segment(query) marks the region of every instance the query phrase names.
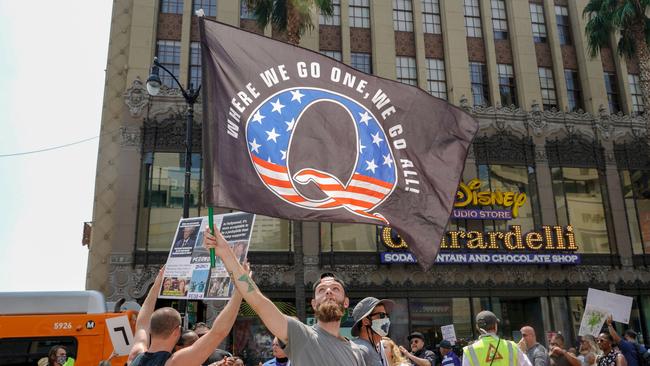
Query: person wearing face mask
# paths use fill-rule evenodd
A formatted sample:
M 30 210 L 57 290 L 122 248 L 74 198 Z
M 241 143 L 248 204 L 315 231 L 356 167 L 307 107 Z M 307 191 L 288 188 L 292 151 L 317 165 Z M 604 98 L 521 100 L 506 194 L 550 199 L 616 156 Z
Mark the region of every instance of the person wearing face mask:
M 394 302 L 390 300 L 382 300 L 372 297 L 366 297 L 355 306 L 352 313 L 354 324 L 351 330 L 351 335 L 357 338 L 352 340 L 362 351 L 363 357 L 367 366 L 384 366 L 388 365 L 381 341 L 382 337 L 388 336 L 390 321 L 389 315 L 393 307 Z
M 74 365 L 74 359 L 67 356 L 67 351 L 65 347 L 61 345 L 54 345 L 50 350 L 48 354 L 48 361 L 47 366 L 70 366 Z

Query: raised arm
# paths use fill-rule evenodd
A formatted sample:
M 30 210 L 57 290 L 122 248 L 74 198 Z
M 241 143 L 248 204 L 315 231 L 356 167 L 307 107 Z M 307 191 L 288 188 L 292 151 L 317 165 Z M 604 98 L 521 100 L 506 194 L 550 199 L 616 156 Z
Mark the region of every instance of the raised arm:
M 420 358 L 414 355 L 403 347 L 404 346 L 399 346 L 399 348 L 403 355 L 407 358 L 413 363 L 418 366 L 434 366 L 430 360 L 424 358 Z
M 129 363 L 139 354 L 147 351 L 149 343 L 149 332 L 151 316 L 153 312 L 158 295 L 160 292 L 165 267 L 163 266 L 159 271 L 136 318 L 136 324 L 133 342 L 133 346 L 130 352 L 127 363 Z
M 240 308 L 242 297 L 239 290 L 235 290 L 231 298 L 212 324 L 211 330 L 201 337 L 193 344 L 174 353 L 166 365 L 168 366 L 177 365 L 200 365 L 210 356 L 221 342 L 226 338 L 233 326 Z
M 613 339 L 614 343 L 618 344 L 619 342 L 620 344 L 621 339 L 620 335 L 616 332 L 615 328 L 613 325 L 613 319 L 611 314 L 608 316 L 606 320 L 609 332 Z
M 204 245 L 207 248 L 214 248 L 216 253 L 222 260 L 233 282 L 246 301 L 254 310 L 259 316 L 265 325 L 273 334 L 284 342 L 288 342 L 288 323 L 284 314 L 267 298 L 262 294 L 247 272 L 238 261 L 231 248 L 220 233 L 216 231 L 216 236 L 212 235 L 206 227 Z

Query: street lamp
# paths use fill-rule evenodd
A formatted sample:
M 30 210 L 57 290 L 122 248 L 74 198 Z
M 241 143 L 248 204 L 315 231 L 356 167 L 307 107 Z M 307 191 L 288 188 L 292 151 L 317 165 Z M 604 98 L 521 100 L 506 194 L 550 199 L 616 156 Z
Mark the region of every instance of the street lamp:
M 155 96 L 159 94 L 162 83 L 159 74 L 159 69 L 162 69 L 170 75 L 179 87 L 187 104 L 187 109 L 185 153 L 185 174 L 184 187 L 183 210 L 183 218 L 189 218 L 190 194 L 191 162 L 192 146 L 192 131 L 194 111 L 194 105 L 198 97 L 201 86 L 194 90 L 191 83 L 187 91 L 183 88 L 181 84 L 172 72 L 159 63 L 155 56 L 151 67 L 151 71 L 146 84 L 147 89 L 150 95 Z

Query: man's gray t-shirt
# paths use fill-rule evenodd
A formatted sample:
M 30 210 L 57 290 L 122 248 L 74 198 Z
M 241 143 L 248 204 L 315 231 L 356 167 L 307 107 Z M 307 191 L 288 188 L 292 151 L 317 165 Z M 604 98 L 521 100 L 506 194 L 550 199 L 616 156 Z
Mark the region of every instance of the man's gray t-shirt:
M 537 343 L 531 347 L 527 350 L 526 354 L 529 360 L 533 366 L 548 366 L 549 362 L 549 357 L 545 347 L 538 343 Z
M 360 338 L 355 338 L 351 340 L 359 347 L 363 355 L 363 358 L 367 366 L 383 366 L 380 355 L 372 344 L 367 340 Z
M 317 324 L 312 327 L 308 326 L 293 318 L 287 316 L 288 326 L 288 341 L 287 346 L 284 350 L 291 362 L 295 366 L 366 366 L 362 353 L 358 346 L 345 338 L 337 338 L 321 328 Z

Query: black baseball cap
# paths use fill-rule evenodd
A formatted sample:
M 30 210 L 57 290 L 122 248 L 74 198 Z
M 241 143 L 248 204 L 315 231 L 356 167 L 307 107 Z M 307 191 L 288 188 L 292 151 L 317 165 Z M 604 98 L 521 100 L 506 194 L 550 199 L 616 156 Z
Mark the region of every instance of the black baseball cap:
M 407 338 L 409 342 L 414 338 L 418 338 L 424 341 L 425 340 L 424 335 L 420 332 L 412 332 Z

